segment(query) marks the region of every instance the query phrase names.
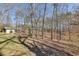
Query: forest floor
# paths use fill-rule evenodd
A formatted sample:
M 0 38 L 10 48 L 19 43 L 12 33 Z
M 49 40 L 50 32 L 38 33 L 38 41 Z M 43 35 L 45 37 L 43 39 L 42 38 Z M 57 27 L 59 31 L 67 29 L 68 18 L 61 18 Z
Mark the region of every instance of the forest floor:
M 33 40 L 33 41 L 37 42 L 36 45 L 41 45 L 42 48 L 43 48 L 43 46 L 47 45 L 48 46 L 56 50 L 56 52 L 55 51 L 52 51 L 52 49 L 51 50 L 49 48 L 45 48 L 48 49 L 51 53 L 53 53 L 53 54 L 48 54 L 48 55 L 53 55 L 54 54 L 54 55 L 76 55 L 76 56 L 79 55 L 79 39 L 78 39 L 78 36 L 79 34 L 77 32 L 76 33 L 71 33 L 71 39 L 69 39 L 69 35 L 68 35 L 68 32 L 65 32 L 65 35 L 61 35 L 61 39 L 59 39 L 59 37 L 58 38 L 56 37 L 51 40 L 51 34 L 49 32 L 44 32 L 44 38 L 43 39 L 41 38 L 40 31 L 39 34 L 36 39 L 36 37 L 34 37 L 31 40 Z M 57 34 L 53 34 L 57 36 Z M 54 36 L 53 36 L 54 37 Z M 45 50 L 45 49 L 44 49 Z M 47 51 L 46 51 L 47 52 Z M 58 53 L 57 53 L 58 52 Z M 54 53 L 55 53 L 55 54 Z
M 79 41 L 77 40 L 68 40 L 68 38 L 66 35 L 67 38 L 65 39 L 63 39 L 59 40 L 55 38 L 51 40 L 50 38 L 52 37 L 50 36 L 51 34 L 47 32 L 44 32 L 44 39 L 42 39 L 40 33 L 41 35 L 40 31 L 39 34 L 36 39 L 35 35 L 31 36 L 33 37 L 24 38 L 20 38 L 22 41 L 23 39 L 25 44 L 21 43 L 21 45 L 17 37 L 16 38 L 16 34 L 10 33 L 11 34 L 0 33 L 0 55 L 6 55 L 17 56 L 15 55 L 22 56 L 27 56 L 25 55 L 29 56 L 33 56 L 37 55 L 38 56 L 70 56 L 75 55 L 75 56 L 79 55 Z M 62 37 L 64 37 L 63 35 Z

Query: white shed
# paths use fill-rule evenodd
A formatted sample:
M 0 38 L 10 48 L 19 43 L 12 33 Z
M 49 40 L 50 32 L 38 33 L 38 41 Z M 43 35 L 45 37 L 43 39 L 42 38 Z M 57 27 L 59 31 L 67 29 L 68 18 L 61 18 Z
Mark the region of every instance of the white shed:
M 8 33 L 15 33 L 15 30 L 11 28 L 7 27 L 5 27 L 5 32 Z
M 15 33 L 15 30 L 6 30 L 6 33 Z

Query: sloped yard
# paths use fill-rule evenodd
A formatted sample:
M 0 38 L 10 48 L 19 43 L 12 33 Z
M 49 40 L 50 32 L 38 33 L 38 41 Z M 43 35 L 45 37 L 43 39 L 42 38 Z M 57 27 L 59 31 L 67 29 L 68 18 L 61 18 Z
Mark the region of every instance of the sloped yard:
M 23 55 L 28 55 L 26 56 L 31 55 L 35 55 L 25 47 L 23 45 L 15 43 L 16 42 L 20 43 L 19 42 L 18 39 L 15 37 L 13 36 L 16 34 L 3 34 L 5 35 L 0 34 L 1 35 L 0 38 L 0 42 L 2 42 L 6 40 L 6 42 L 0 44 L 0 55 L 20 55 L 18 56 Z

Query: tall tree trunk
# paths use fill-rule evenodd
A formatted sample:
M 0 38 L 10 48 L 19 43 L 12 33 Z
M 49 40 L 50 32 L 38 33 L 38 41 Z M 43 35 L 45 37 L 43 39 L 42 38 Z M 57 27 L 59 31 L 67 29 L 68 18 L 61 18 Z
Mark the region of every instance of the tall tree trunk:
M 54 3 L 54 14 L 53 12 L 54 18 L 54 23 L 55 21 L 54 26 L 55 24 L 54 28 L 54 32 L 53 35 L 54 33 L 54 38 L 57 39 L 58 39 L 58 22 L 57 13 L 58 9 L 57 11 L 58 7 L 58 4 L 56 3 Z M 55 36 L 55 34 L 56 34 L 56 35 Z
M 44 12 L 42 24 L 42 38 L 43 40 L 44 30 L 44 22 L 45 18 L 46 8 L 46 4 L 45 2 L 44 11 Z
M 70 28 L 71 27 L 70 24 L 70 19 L 71 21 L 70 17 L 71 19 L 71 14 L 69 12 L 69 17 L 68 15 L 66 19 L 68 20 L 68 28 L 69 36 L 69 40 L 71 40 Z M 66 8 L 67 8 L 67 15 L 68 13 L 68 4 Z
M 31 35 L 33 32 L 33 18 L 32 20 L 33 14 L 33 4 L 32 3 L 30 4 L 31 10 L 30 18 L 31 22 Z
M 53 33 L 52 29 L 53 31 L 53 27 L 54 25 L 53 26 L 54 19 L 53 21 L 54 17 L 53 19 L 54 12 L 54 8 L 52 10 L 52 15 L 51 26 L 51 41 L 53 38 Z M 54 5 L 52 6 L 54 7 Z
M 38 22 L 40 18 L 40 11 L 42 10 L 39 10 L 39 15 L 36 21 L 36 27 L 38 27 Z M 36 40 L 37 38 L 38 32 L 38 28 L 36 28 Z

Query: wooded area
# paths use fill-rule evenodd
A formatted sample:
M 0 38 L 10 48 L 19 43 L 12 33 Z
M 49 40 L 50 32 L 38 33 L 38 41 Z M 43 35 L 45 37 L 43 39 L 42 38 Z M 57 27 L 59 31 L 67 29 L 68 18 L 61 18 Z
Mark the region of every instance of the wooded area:
M 79 4 L 75 4 L 61 3 L 47 3 L 49 4 L 45 3 L 8 3 L 6 4 L 0 4 L 0 55 L 5 55 L 18 56 L 16 55 L 20 56 L 24 55 L 28 56 L 26 55 L 43 56 L 66 56 L 64 55 L 68 56 L 79 55 Z

